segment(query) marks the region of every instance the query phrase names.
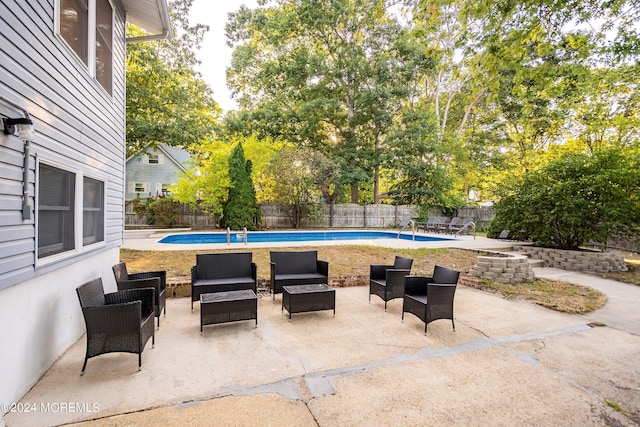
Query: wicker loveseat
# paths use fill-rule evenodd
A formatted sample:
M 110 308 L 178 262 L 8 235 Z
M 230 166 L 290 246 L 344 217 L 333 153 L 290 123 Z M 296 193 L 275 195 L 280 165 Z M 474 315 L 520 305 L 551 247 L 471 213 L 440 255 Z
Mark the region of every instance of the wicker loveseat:
M 193 302 L 199 300 L 201 294 L 239 290 L 252 290 L 256 293 L 256 287 L 257 269 L 256 264 L 252 262 L 252 253 L 248 252 L 244 253 L 230 253 L 196 254 L 196 265 L 191 268 L 191 290 L 192 298 L 191 307 L 193 310 Z
M 328 284 L 328 272 L 329 266 L 328 262 L 317 259 L 317 251 L 300 251 L 296 252 L 284 251 L 270 251 L 270 285 L 274 301 L 276 293 L 282 293 L 282 287 L 290 285 L 315 284 Z
M 151 337 L 153 346 L 155 341 L 154 312 L 154 288 L 133 289 L 104 294 L 102 280 L 98 278 L 79 286 L 76 290 L 82 310 L 86 326 L 86 354 L 81 374 L 84 374 L 88 359 L 103 354 L 113 352 L 126 352 L 138 354 L 138 368 L 141 369 L 141 355 L 147 341 Z

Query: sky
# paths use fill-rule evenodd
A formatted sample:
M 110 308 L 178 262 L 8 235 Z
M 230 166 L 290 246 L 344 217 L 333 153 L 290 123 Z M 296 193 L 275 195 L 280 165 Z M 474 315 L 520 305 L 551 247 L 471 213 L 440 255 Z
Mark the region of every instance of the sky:
M 201 63 L 197 69 L 213 91 L 215 100 L 224 111 L 236 108 L 235 102 L 231 99 L 230 94 L 226 86 L 225 70 L 230 62 L 232 50 L 226 45 L 225 26 L 229 12 L 237 11 L 242 4 L 250 8 L 257 7 L 257 0 L 194 0 L 189 15 L 190 24 L 194 25 L 199 23 L 209 25 L 210 29 L 206 34 L 203 41 L 202 47 L 197 56 Z

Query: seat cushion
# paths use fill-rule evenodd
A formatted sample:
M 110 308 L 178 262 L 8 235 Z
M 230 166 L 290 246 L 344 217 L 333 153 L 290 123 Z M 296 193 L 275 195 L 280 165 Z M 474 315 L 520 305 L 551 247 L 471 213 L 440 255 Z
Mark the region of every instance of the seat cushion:
M 386 286 L 386 279 L 370 279 L 370 283 L 373 283 L 382 286 Z
M 427 304 L 427 296 L 425 295 L 405 295 L 405 298 L 413 300 L 425 305 Z
M 282 286 L 286 286 L 292 284 L 309 284 L 326 283 L 327 277 L 323 275 L 316 273 L 300 273 L 298 274 L 280 274 L 276 275 L 275 279 L 278 284 Z
M 198 279 L 193 285 L 194 287 L 203 286 L 228 285 L 235 285 L 254 284 L 253 278 L 249 276 L 247 277 L 238 277 L 215 279 Z

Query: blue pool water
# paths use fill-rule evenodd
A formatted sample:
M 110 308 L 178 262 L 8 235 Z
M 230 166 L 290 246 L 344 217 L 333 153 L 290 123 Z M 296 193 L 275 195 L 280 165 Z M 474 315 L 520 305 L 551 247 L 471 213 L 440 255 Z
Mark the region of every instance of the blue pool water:
M 247 243 L 264 242 L 289 242 L 312 241 L 343 240 L 398 239 L 398 232 L 386 231 L 284 231 L 280 232 L 274 231 L 251 231 L 247 233 Z M 196 244 L 227 243 L 227 232 L 207 232 L 205 233 L 181 233 L 168 235 L 161 239 L 158 243 L 175 244 Z M 411 234 L 405 233 L 400 233 L 400 239 L 420 241 L 424 242 L 431 241 L 456 240 L 455 239 L 416 235 L 414 239 Z M 243 243 L 243 233 L 235 231 L 230 233 L 230 243 Z

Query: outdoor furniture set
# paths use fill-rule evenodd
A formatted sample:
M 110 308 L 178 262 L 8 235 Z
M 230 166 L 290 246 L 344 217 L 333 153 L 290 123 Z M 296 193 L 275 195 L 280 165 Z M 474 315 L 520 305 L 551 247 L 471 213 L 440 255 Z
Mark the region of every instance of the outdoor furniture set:
M 118 291 L 105 294 L 101 277 L 79 286 L 76 290 L 85 322 L 87 333 L 86 353 L 81 373 L 84 374 L 88 359 L 103 354 L 113 352 L 128 352 L 138 354 L 138 369 L 141 369 L 141 355 L 150 337 L 155 345 L 155 327 L 153 318 L 157 317 L 159 329 L 161 311 L 166 317 L 166 271 L 159 271 L 128 274 L 125 262 L 112 266 Z M 194 301 L 200 301 L 200 331 L 202 335 L 204 325 L 255 319 L 257 328 L 257 269 L 250 252 L 231 253 L 196 254 L 196 266 L 191 268 L 192 308 Z M 429 322 L 440 319 L 453 319 L 453 300 L 459 272 L 439 266 L 435 267 L 433 277 L 410 276 L 413 259 L 397 256 L 393 265 L 371 265 L 369 299 L 373 293 L 383 299 L 386 311 L 388 300 L 403 298 L 403 320 L 405 312 L 412 313 L 425 322 L 425 334 Z M 270 267 L 271 291 L 275 302 L 275 293 L 282 293 L 282 311 L 287 310 L 291 321 L 291 314 L 321 310 L 332 310 L 335 317 L 335 289 L 328 286 L 328 262 L 317 259 L 317 251 L 290 252 L 272 251 Z

